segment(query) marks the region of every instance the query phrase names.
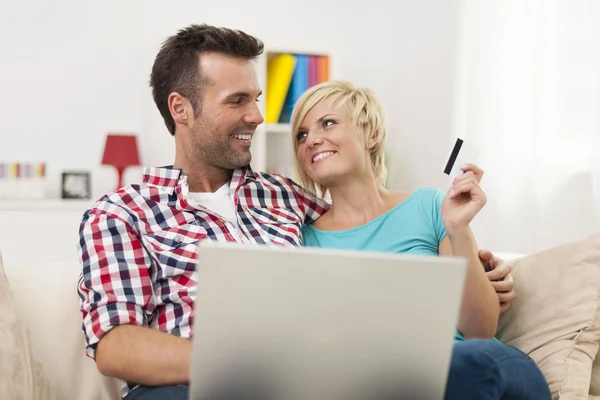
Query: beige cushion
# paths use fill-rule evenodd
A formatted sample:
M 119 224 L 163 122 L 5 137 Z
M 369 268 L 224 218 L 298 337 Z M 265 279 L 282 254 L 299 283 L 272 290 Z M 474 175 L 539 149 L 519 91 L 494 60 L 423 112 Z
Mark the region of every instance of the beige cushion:
M 600 356 L 597 356 L 593 363 L 590 390 L 590 394 L 596 396 L 598 396 L 598 400 L 600 400 Z
M 59 399 L 96 400 L 120 399 L 121 381 L 105 377 L 100 374 L 94 361 L 85 355 L 85 343 L 81 326 L 82 320 L 77 292 L 77 279 L 81 268 L 76 261 L 76 253 L 73 262 L 57 262 L 29 263 L 18 265 L 5 265 L 6 273 L 10 280 L 15 300 L 15 308 L 29 329 L 37 358 L 44 366 L 45 371 Z
M 508 311 L 501 316 L 497 337 L 503 342 L 516 347 L 528 354 L 537 363 L 547 380 L 554 399 L 588 399 L 589 394 L 599 394 L 596 390 L 590 391 L 592 368 L 598 350 L 600 338 L 600 315 L 599 311 L 600 287 L 600 234 L 596 234 L 579 241 L 565 244 L 513 261 L 513 274 L 518 297 Z
M 40 363 L 35 356 L 29 331 L 15 310 L 14 300 L 8 280 L 3 267 L 2 258 L 0 253 L 0 399 L 23 400 L 48 400 L 57 398 L 53 391 Z

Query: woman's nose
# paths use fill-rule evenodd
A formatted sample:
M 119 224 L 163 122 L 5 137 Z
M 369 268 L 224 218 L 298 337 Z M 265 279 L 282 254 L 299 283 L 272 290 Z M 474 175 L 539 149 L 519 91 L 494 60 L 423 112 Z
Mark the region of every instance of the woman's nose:
M 308 145 L 312 147 L 320 145 L 323 143 L 323 140 L 321 136 L 319 135 L 313 134 L 309 134 L 308 139 Z

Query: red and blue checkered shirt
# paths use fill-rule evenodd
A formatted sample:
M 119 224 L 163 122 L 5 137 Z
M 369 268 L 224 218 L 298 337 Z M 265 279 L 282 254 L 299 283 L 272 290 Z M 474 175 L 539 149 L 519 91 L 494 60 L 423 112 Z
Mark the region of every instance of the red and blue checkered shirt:
M 310 223 L 327 210 L 328 204 L 309 193 L 289 179 L 279 176 L 253 172 L 250 168 L 234 171 L 229 186 L 237 213 L 237 227 L 207 209 L 190 205 L 187 175 L 180 170 L 171 167 L 145 168 L 142 184 L 127 186 L 101 198 L 84 214 L 80 225 L 79 254 L 82 270 L 78 284 L 87 354 L 94 359 L 97 344 L 110 329 L 121 324 L 133 324 L 146 326 L 189 339 L 192 335 L 195 288 L 196 249 L 198 241 L 205 239 L 227 242 L 290 246 L 302 245 L 301 230 L 303 224 Z M 124 396 L 132 387 L 124 388 Z

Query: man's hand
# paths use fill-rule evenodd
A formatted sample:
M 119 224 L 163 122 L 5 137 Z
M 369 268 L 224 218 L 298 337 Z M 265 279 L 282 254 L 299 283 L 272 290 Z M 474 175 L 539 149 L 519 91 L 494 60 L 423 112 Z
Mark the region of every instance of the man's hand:
M 502 313 L 509 309 L 513 300 L 518 296 L 514 288 L 514 281 L 508 264 L 496 257 L 489 250 L 479 250 L 479 257 L 485 268 L 486 274 L 498 296 L 500 304 L 500 312 Z

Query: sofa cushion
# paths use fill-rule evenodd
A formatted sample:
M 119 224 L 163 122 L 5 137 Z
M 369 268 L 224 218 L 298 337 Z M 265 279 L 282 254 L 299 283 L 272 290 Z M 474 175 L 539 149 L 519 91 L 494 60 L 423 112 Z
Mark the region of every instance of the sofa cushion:
M 94 361 L 86 356 L 84 336 L 81 328 L 82 320 L 76 287 L 80 269 L 74 253 L 72 262 L 48 262 L 15 264 L 5 265 L 6 273 L 10 280 L 15 300 L 15 308 L 30 332 L 37 358 L 43 365 L 54 390 L 60 399 L 97 400 L 120 399 L 120 389 L 122 382 L 101 375 Z
M 503 342 L 518 348 L 526 353 L 537 363 L 547 380 L 554 399 L 587 399 L 589 394 L 599 394 L 594 390 L 590 390 L 593 365 L 599 347 L 600 335 L 600 233 L 575 242 L 564 244 L 512 261 L 515 286 L 518 296 L 510 309 L 501 316 L 497 336 Z
M 14 298 L 2 262 L 2 256 L 0 253 L 0 313 L 1 317 L 0 334 L 0 399 L 27 400 L 33 399 L 40 400 L 49 400 L 57 398 L 45 374 L 41 364 L 36 358 L 29 331 L 15 309 Z

